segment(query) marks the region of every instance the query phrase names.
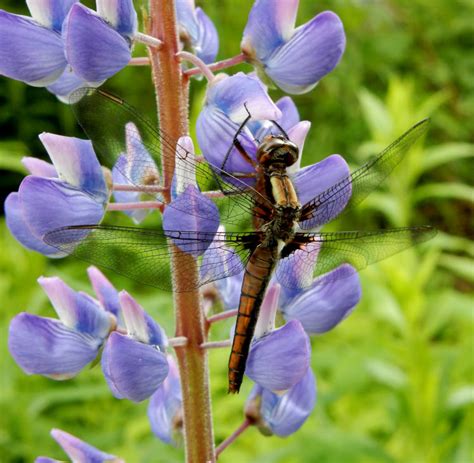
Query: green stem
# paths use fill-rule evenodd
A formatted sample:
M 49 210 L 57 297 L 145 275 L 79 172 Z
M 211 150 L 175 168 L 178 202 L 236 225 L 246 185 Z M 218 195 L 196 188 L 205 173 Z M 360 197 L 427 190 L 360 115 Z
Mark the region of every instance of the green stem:
M 176 336 L 188 338 L 186 346 L 176 347 L 176 351 L 180 374 L 183 402 L 184 439 L 187 463 L 215 462 L 214 439 L 213 435 L 209 381 L 207 349 L 201 349 L 201 344 L 206 341 L 206 324 L 200 304 L 199 291 L 183 292 L 190 280 L 198 281 L 198 269 L 193 256 L 178 251 L 173 253 L 172 266 L 174 290 L 174 301 L 176 325 Z M 183 78 L 179 60 L 176 55 L 179 50 L 174 4 L 173 0 L 150 0 L 150 16 L 148 20 L 148 34 L 161 40 L 163 44 L 159 49 L 150 48 L 149 53 L 152 72 L 159 110 L 160 127 L 170 140 L 177 142 L 179 137 L 188 133 L 188 78 Z M 162 156 L 168 161 L 163 163 L 163 179 L 165 187 L 171 185 L 174 170 L 173 164 L 175 153 L 170 144 L 162 145 Z M 166 203 L 170 201 L 169 194 L 164 194 Z

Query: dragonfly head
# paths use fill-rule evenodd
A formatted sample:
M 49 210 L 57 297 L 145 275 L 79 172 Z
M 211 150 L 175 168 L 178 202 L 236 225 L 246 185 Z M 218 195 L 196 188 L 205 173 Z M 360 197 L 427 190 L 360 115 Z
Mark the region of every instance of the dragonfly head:
M 268 167 L 273 164 L 282 164 L 286 167 L 293 165 L 297 160 L 299 151 L 298 146 L 282 135 L 267 135 L 259 147 L 257 153 L 257 161 L 264 167 Z

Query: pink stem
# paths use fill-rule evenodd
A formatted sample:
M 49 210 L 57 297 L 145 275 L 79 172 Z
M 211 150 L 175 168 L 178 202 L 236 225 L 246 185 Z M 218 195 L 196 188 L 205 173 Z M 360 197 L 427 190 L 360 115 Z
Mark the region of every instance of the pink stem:
M 200 347 L 203 349 L 210 349 L 219 348 L 230 347 L 231 345 L 231 340 L 229 339 L 230 340 L 214 341 L 210 341 L 202 343 Z
M 134 57 L 133 59 L 132 57 L 128 64 L 132 66 L 148 66 L 150 65 L 150 61 L 149 57 Z
M 189 291 L 189 282 L 198 283 L 199 274 L 195 258 L 175 248 L 171 260 L 171 267 L 173 275 L 174 301 L 176 327 L 175 336 L 185 336 L 188 340 L 187 346 L 176 348 L 176 356 L 180 373 L 180 380 L 183 399 L 182 412 L 186 463 L 215 462 L 214 441 L 207 351 L 200 348 L 201 344 L 206 341 L 206 327 L 204 315 L 200 306 L 200 296 L 197 290 Z M 179 43 L 175 4 L 174 0 L 149 0 L 149 16 L 147 20 L 147 33 L 163 41 L 164 45 L 160 49 L 149 48 L 152 73 L 159 110 L 160 127 L 167 135 L 170 142 L 168 146 L 163 146 L 162 157 L 163 185 L 171 185 L 174 172 L 175 149 L 178 139 L 188 133 L 188 79 L 183 77 L 181 64 L 176 55 L 179 51 Z M 164 192 L 164 202 L 168 202 L 172 199 L 170 192 Z M 153 461 L 157 461 L 161 459 L 157 454 Z
M 250 420 L 247 419 L 243 421 L 243 422 L 235 431 L 216 448 L 216 460 L 224 450 L 231 444 L 235 441 L 237 437 L 245 431 L 251 424 Z
M 160 211 L 164 211 L 164 204 L 158 201 L 140 201 L 142 202 L 119 203 L 110 203 L 107 208 L 108 211 L 123 211 L 143 209 L 159 209 Z
M 149 47 L 152 47 L 158 49 L 162 47 L 164 43 L 160 40 L 152 36 L 138 32 L 134 35 L 133 39 L 134 41 L 142 43 Z
M 192 63 L 197 66 L 200 71 L 200 73 L 204 75 L 209 82 L 211 82 L 214 80 L 214 76 L 212 72 L 206 64 L 199 58 L 195 55 L 191 53 L 184 51 L 178 52 L 177 56 L 183 60 L 188 61 Z
M 243 53 L 230 58 L 205 66 L 211 71 L 215 71 L 227 68 L 241 63 L 246 60 L 246 57 Z M 190 76 L 202 73 L 201 67 L 195 67 L 184 72 L 185 76 Z
M 179 336 L 179 337 L 168 338 L 168 344 L 172 347 L 183 347 L 187 345 L 188 341 L 188 339 L 187 338 L 183 336 Z
M 169 190 L 166 188 L 161 186 L 147 185 L 139 185 L 119 184 L 113 184 L 112 187 L 114 191 L 129 191 L 133 192 L 154 193 L 159 193 Z
M 238 313 L 238 309 L 234 309 L 236 310 L 231 310 L 223 312 L 220 313 L 207 318 L 207 323 L 210 324 L 236 316 Z

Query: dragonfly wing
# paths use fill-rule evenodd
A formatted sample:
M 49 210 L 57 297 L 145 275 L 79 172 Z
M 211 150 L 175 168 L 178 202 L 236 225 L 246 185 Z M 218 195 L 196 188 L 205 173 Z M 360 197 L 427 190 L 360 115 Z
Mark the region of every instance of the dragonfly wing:
M 437 230 L 427 226 L 418 227 L 401 228 L 363 232 L 359 231 L 323 233 L 297 233 L 292 243 L 282 250 L 283 258 L 277 267 L 276 276 L 278 280 L 283 286 L 294 289 L 306 287 L 313 284 L 315 278 L 326 276 L 320 280 L 327 283 L 351 274 L 356 271 L 364 269 L 368 265 L 384 259 L 417 244 L 428 240 L 435 236 Z M 346 264 L 346 270 L 337 272 L 332 271 Z M 327 276 L 330 271 L 332 276 Z
M 179 157 L 180 171 L 175 173 L 186 179 L 195 175 L 203 191 L 218 189 L 226 198 L 220 200 L 221 204 L 232 202 L 232 207 L 223 207 L 221 221 L 233 224 L 240 224 L 242 218 L 252 214 L 256 201 L 269 206 L 268 200 L 240 179 L 234 177 L 217 166 L 204 162 L 197 162 L 194 155 L 181 146 L 177 146 L 169 137 L 155 125 L 139 114 L 137 110 L 118 97 L 100 89 L 82 88 L 73 93 L 73 108 L 76 118 L 93 145 L 101 163 L 111 169 L 119 169 L 123 177 L 136 186 L 156 185 L 158 168 L 174 168 L 175 157 L 162 157 L 163 148 L 168 148 Z M 133 150 L 133 168 L 122 159 Z M 182 212 L 191 213 L 189 208 Z
M 43 238 L 46 243 L 66 253 L 103 268 L 111 270 L 140 283 L 166 290 L 172 290 L 172 278 L 179 274 L 181 283 L 180 291 L 191 291 L 206 283 L 240 273 L 243 269 L 259 237 L 253 233 L 218 233 L 171 231 L 164 232 L 134 227 L 92 226 L 73 226 L 58 229 L 48 233 Z M 201 271 L 197 278 L 189 274 L 189 263 L 188 259 L 197 259 L 198 263 L 205 265 L 205 272 Z M 172 258 L 181 259 L 172 270 L 170 262 Z
M 306 230 L 322 226 L 328 221 L 328 217 L 334 218 L 342 210 L 347 211 L 360 203 L 385 179 L 402 160 L 412 145 L 428 130 L 429 120 L 425 119 L 416 124 L 373 159 L 338 182 L 305 204 L 302 208 L 300 227 Z

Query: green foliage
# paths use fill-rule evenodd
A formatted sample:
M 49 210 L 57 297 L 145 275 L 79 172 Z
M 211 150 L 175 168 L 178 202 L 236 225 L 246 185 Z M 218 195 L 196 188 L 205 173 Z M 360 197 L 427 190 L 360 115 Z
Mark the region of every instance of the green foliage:
M 326 0 L 301 3 L 298 22 L 305 22 L 318 11 L 331 8 L 341 16 L 347 33 L 347 50 L 339 67 L 312 92 L 295 98 L 303 117 L 314 124 L 305 147 L 305 165 L 338 151 L 355 167 L 390 143 L 415 122 L 430 115 L 433 127 L 381 189 L 366 199 L 357 212 L 330 226 L 334 229 L 371 229 L 381 225 L 400 226 L 429 223 L 441 229 L 436 238 L 421 247 L 406 251 L 362 272 L 363 298 L 355 312 L 334 331 L 313 339 L 313 367 L 318 379 L 318 403 L 313 414 L 299 432 L 286 439 L 263 437 L 252 427 L 222 454 L 220 461 L 352 463 L 466 463 L 474 460 L 474 379 L 473 302 L 472 298 L 474 245 L 468 236 L 472 231 L 472 179 L 474 95 L 472 40 L 473 3 L 468 0 L 383 0 L 376 2 Z M 64 383 L 24 374 L 9 356 L 7 346 L 8 323 L 21 310 L 53 317 L 53 311 L 35 280 L 41 275 L 59 275 L 75 288 L 90 291 L 83 263 L 71 260 L 50 261 L 21 247 L 0 224 L 0 370 L 0 462 L 30 462 L 39 454 L 65 458 L 48 433 L 52 427 L 63 428 L 107 452 L 119 455 L 130 462 L 182 461 L 182 450 L 163 445 L 150 434 L 145 405 L 116 400 L 111 395 L 97 366 Z M 36 134 L 45 131 L 78 136 L 70 110 L 45 91 L 1 78 L 0 85 L 0 121 L 5 135 L 0 145 L 3 194 L 15 190 L 23 172 L 20 160 L 23 155 L 45 156 Z M 249 380 L 238 397 L 226 395 L 226 349 L 210 353 L 216 441 L 221 442 L 240 424 Z M 251 0 L 200 1 L 216 24 L 222 44 L 220 59 L 236 53 Z M 147 114 L 152 114 L 154 101 L 146 68 L 126 69 L 110 82 L 116 91 Z M 173 332 L 172 296 L 154 291 L 109 273 L 117 287 L 129 290 L 169 332 Z M 192 88 L 192 123 L 196 118 L 203 98 L 204 81 Z M 228 337 L 230 321 L 213 328 L 212 340 Z M 18 2 L 2 0 L 1 8 L 23 13 Z

